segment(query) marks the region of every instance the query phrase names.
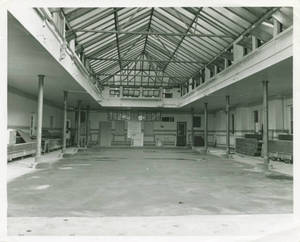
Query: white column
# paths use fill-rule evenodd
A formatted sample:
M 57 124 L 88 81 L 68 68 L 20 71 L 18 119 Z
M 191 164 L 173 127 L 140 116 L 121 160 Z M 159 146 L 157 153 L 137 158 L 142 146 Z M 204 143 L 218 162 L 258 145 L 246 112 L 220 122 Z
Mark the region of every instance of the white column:
M 66 136 L 67 126 L 66 128 L 67 124 L 67 100 L 68 92 L 66 91 L 64 91 L 64 110 L 63 125 L 62 142 L 63 140 L 62 145 L 62 152 L 64 153 L 66 149 Z
M 231 154 L 230 153 L 230 105 L 229 96 L 226 96 L 226 139 L 227 155 Z
M 266 165 L 270 165 L 269 156 L 269 147 L 268 143 L 269 139 L 268 134 L 269 127 L 268 112 L 268 81 L 264 80 L 263 83 L 263 147 L 264 155 L 263 153 L 264 159 L 264 161 Z
M 80 147 L 80 130 L 81 126 L 80 128 L 81 124 L 81 102 L 79 99 L 78 104 L 78 112 L 77 119 L 78 117 L 77 124 L 77 147 Z
M 205 120 L 204 129 L 204 144 L 205 152 L 209 151 L 208 150 L 208 103 L 204 103 L 204 122 Z
M 43 112 L 43 95 L 44 77 L 46 76 L 42 75 L 38 75 L 39 84 L 38 87 L 38 105 L 37 114 L 38 118 L 37 125 L 37 143 L 36 150 L 35 163 L 38 163 L 39 160 L 41 155 L 41 148 L 42 134 L 42 130 Z

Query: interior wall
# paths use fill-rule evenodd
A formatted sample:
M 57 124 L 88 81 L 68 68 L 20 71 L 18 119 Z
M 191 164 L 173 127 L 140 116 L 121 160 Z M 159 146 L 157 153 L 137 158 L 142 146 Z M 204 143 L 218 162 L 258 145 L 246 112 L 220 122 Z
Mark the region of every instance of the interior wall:
M 174 117 L 174 122 L 153 121 L 146 124 L 153 130 L 144 135 L 144 145 L 155 145 L 160 143 L 164 146 L 176 146 L 177 122 L 187 122 L 187 145 L 191 144 L 192 115 L 187 113 L 162 113 L 161 116 L 167 116 Z M 8 90 L 8 128 L 29 130 L 30 113 L 37 113 L 37 102 L 34 98 Z M 269 100 L 269 139 L 277 139 L 279 133 L 291 133 L 291 117 L 292 97 L 279 97 Z M 239 137 L 243 137 L 245 133 L 253 133 L 255 129 L 254 120 L 254 111 L 258 110 L 258 114 L 259 127 L 262 127 L 262 104 L 252 104 L 254 105 L 237 107 L 231 109 L 230 117 L 234 115 L 235 130 L 230 132 L 230 138 L 231 146 L 235 147 L 235 138 Z M 208 137 L 209 145 L 218 146 L 226 146 L 226 115 L 224 109 L 208 115 Z M 53 126 L 52 130 L 62 130 L 63 110 L 50 104 L 44 103 L 43 124 L 43 128 L 51 130 L 50 123 L 51 115 L 53 118 Z M 90 144 L 98 144 L 100 132 L 99 126 L 99 122 L 108 120 L 107 112 L 103 111 L 90 111 L 89 132 Z M 112 124 L 112 145 L 131 145 L 127 137 L 127 122 L 125 121 L 120 125 L 120 121 L 110 121 Z M 204 124 L 204 115 L 200 112 L 193 115 L 201 117 L 201 123 L 200 127 L 194 128 L 194 135 L 198 135 L 203 136 Z M 68 112 L 68 118 L 71 122 L 71 127 L 75 136 L 75 131 L 76 125 L 74 112 Z M 141 130 L 144 132 L 144 125 Z M 84 122 L 81 126 L 85 127 Z
M 279 134 L 286 133 L 291 133 L 291 122 L 290 109 L 292 106 L 292 97 L 280 97 L 269 100 L 269 139 L 277 140 Z M 235 128 L 234 133 L 230 129 L 230 140 L 231 146 L 235 146 L 235 138 L 239 137 L 243 137 L 247 133 L 255 133 L 254 115 L 254 111 L 258 110 L 258 122 L 261 131 L 263 121 L 262 118 L 263 112 L 263 108 L 262 104 L 254 104 L 246 107 L 236 107 L 231 109 L 230 115 L 230 119 L 234 114 L 234 124 Z M 216 146 L 226 146 L 226 115 L 225 110 L 218 110 L 214 116 L 215 124 L 213 132 L 215 133 L 214 137 Z M 230 121 L 230 128 L 232 127 L 231 120 Z
M 30 117 L 31 113 L 37 114 L 37 102 L 34 98 L 30 97 L 25 94 L 17 93 L 8 90 L 7 95 L 8 100 L 7 104 L 8 106 L 7 111 L 8 109 L 7 119 L 8 129 L 18 129 L 29 130 L 30 122 Z M 57 107 L 51 105 L 44 102 L 43 117 L 43 129 L 61 130 L 63 122 L 63 110 Z M 52 115 L 53 117 L 53 128 L 50 127 L 50 121 Z M 36 121 L 37 123 L 37 116 Z

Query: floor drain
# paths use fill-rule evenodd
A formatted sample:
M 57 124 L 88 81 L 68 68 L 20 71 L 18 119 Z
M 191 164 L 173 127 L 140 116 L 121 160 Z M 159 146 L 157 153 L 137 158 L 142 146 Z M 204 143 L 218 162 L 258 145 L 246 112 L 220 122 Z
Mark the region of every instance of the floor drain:
M 26 232 L 31 232 L 31 230 L 26 230 Z
M 178 204 L 183 204 L 183 202 L 181 201 L 179 201 Z

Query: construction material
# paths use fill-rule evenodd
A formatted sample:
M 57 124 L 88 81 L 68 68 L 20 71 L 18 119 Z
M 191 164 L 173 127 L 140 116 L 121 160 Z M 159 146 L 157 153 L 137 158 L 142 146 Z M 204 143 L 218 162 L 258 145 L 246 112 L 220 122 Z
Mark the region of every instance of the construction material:
M 293 141 L 285 140 L 271 140 L 273 141 L 269 141 L 269 150 L 270 158 L 273 160 L 277 160 L 282 161 L 288 163 L 293 163 Z
M 261 154 L 261 152 L 262 142 L 255 138 L 236 138 L 236 152 L 239 153 L 247 155 L 256 156 L 260 156 Z

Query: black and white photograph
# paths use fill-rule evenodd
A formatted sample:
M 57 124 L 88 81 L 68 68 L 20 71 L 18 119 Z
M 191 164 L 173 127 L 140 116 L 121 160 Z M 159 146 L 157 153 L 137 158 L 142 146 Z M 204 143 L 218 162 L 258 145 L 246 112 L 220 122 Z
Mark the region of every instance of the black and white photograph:
M 61 241 L 121 241 L 116 239 L 131 241 L 196 241 L 248 242 L 261 241 L 300 242 L 300 235 L 299 178 L 299 170 L 296 140 L 299 127 L 297 120 L 297 84 L 299 77 L 299 33 L 300 1 L 266 1 L 256 5 L 248 1 L 210 2 L 206 1 L 148 3 L 144 1 L 124 4 L 76 1 L 53 3 L 41 0 L 26 4 L 19 1 L 5 1 L 1 7 L 1 78 L 2 128 L 1 159 L 1 200 L 3 211 L 3 241 L 53 241 L 54 237 Z M 138 240 L 129 240 L 133 236 L 139 236 Z

